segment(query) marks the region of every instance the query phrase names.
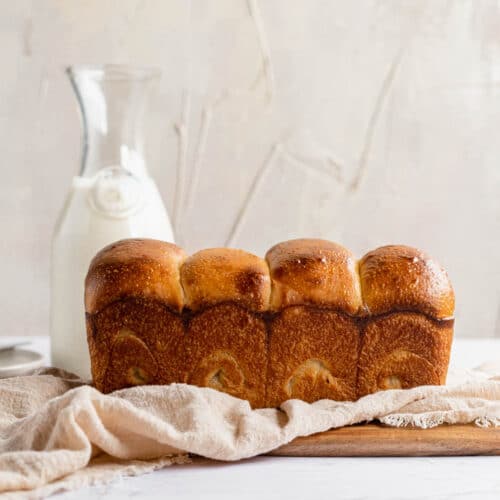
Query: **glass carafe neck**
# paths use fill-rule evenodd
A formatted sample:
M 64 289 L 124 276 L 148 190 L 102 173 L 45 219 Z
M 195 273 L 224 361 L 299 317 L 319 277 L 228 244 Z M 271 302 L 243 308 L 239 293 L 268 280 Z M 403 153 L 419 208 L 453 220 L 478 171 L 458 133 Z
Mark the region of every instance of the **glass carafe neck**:
M 104 167 L 120 166 L 132 173 L 141 176 L 146 174 L 146 169 L 143 152 L 143 120 L 148 98 L 155 82 L 159 79 L 160 72 L 153 68 L 142 68 L 119 65 L 105 65 L 101 66 L 70 66 L 67 71 L 78 101 L 81 113 L 83 130 L 82 153 L 80 176 L 91 177 Z

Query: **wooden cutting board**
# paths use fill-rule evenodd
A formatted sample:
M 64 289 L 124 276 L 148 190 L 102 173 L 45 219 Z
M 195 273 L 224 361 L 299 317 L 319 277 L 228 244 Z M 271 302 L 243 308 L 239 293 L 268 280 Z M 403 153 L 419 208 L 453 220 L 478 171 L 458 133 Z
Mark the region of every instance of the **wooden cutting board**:
M 474 425 L 444 425 L 429 429 L 388 427 L 381 424 L 364 424 L 345 427 L 305 437 L 300 437 L 268 454 L 286 456 L 393 456 L 454 456 L 477 455 L 500 455 L 500 428 L 481 428 Z

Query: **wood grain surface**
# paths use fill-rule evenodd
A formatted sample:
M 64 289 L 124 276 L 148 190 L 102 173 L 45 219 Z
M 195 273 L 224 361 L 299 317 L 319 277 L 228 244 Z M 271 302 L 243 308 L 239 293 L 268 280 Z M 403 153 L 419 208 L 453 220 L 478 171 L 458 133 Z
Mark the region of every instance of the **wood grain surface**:
M 270 455 L 285 456 L 415 456 L 455 456 L 478 455 L 500 455 L 500 428 L 482 428 L 472 425 L 444 425 L 429 429 L 411 428 L 397 428 L 384 426 L 380 424 L 365 424 L 352 426 L 336 429 L 305 437 L 300 437 L 289 443 L 269 453 Z

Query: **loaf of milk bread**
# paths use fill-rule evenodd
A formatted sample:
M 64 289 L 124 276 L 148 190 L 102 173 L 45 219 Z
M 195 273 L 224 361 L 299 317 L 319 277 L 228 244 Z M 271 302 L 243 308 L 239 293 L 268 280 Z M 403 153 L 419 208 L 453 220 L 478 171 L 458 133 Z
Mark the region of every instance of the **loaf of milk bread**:
M 149 239 L 130 239 L 117 242 L 101 250 L 91 262 L 85 285 L 87 332 L 94 384 L 100 391 L 107 392 L 139 384 L 167 384 L 178 382 L 213 388 L 247 400 L 254 408 L 277 407 L 286 400 L 295 398 L 310 402 L 326 398 L 340 401 L 353 400 L 376 391 L 445 383 L 453 334 L 454 294 L 447 274 L 439 264 L 423 252 L 407 246 L 385 246 L 368 253 L 358 262 L 347 248 L 328 241 L 315 239 L 290 240 L 273 246 L 263 259 L 241 250 L 222 248 L 206 249 L 188 257 L 177 245 Z

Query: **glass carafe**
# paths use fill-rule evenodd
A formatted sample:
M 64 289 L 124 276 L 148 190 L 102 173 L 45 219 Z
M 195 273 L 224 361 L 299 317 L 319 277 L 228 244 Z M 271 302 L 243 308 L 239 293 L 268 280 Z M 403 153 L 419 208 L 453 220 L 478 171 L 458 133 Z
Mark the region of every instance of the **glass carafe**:
M 90 378 L 90 364 L 86 336 L 84 305 L 84 280 L 92 257 L 104 246 L 120 239 L 134 237 L 147 237 L 173 242 L 173 235 L 169 218 L 153 179 L 148 175 L 143 152 L 143 121 L 148 97 L 160 75 L 156 69 L 110 65 L 100 66 L 80 66 L 68 68 L 67 73 L 77 97 L 81 113 L 83 129 L 81 173 L 74 178 L 53 235 L 51 279 L 51 348 L 53 365 L 73 372 L 83 377 Z

